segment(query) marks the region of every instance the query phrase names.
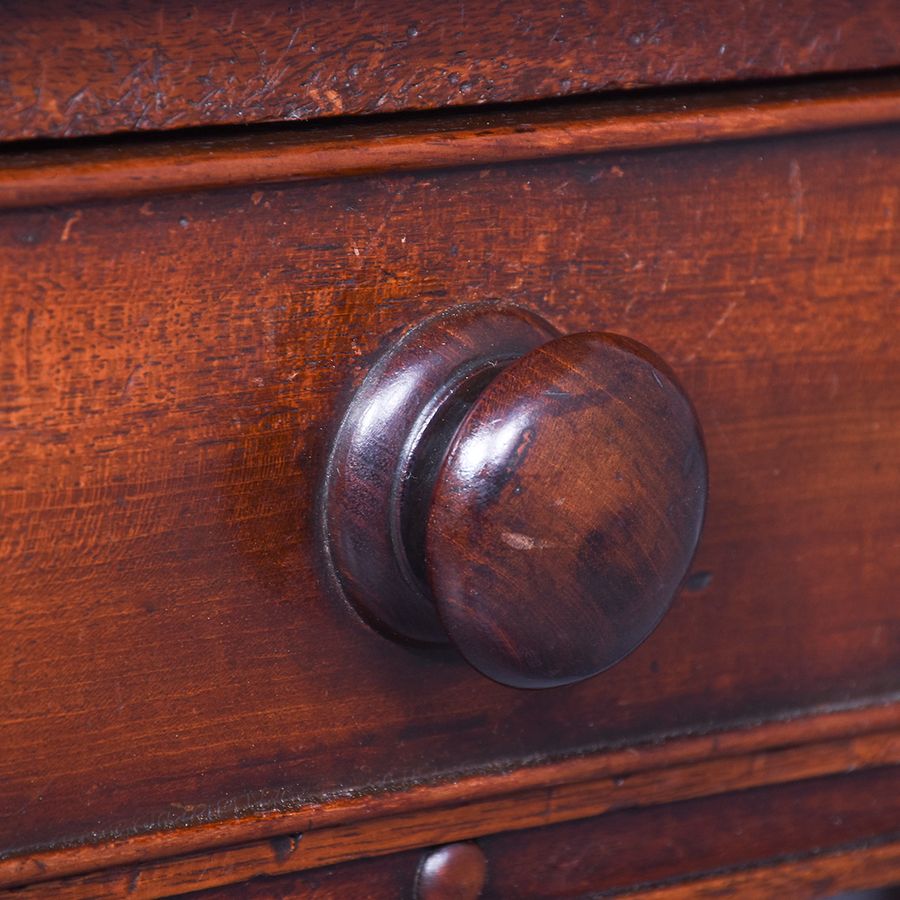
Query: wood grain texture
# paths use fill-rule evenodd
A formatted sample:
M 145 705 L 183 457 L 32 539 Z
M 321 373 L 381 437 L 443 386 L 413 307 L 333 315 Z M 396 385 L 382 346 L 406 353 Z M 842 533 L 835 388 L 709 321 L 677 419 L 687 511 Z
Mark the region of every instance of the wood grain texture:
M 264 189 L 260 187 L 10 213 L 0 218 L 0 338 L 2 581 L 0 675 L 7 686 L 0 742 L 1 842 L 8 854 L 302 806 L 304 802 L 598 748 L 890 694 L 898 689 L 897 553 L 900 480 L 893 462 L 900 428 L 896 326 L 900 136 L 889 128 L 852 133 Z M 649 642 L 604 677 L 558 692 L 517 692 L 487 683 L 452 656 L 426 659 L 376 636 L 342 603 L 323 573 L 312 520 L 332 429 L 371 357 L 405 324 L 451 303 L 499 297 L 537 309 L 566 332 L 598 327 L 633 335 L 657 349 L 681 374 L 707 430 L 711 483 L 708 529 L 691 583 Z
M 719 873 L 685 883 L 662 885 L 628 893 L 632 897 L 651 900 L 708 900 L 739 895 L 750 900 L 764 900 L 787 893 L 800 900 L 817 900 L 831 896 L 836 892 L 874 890 L 894 886 L 900 875 L 900 840 L 884 843 L 874 841 L 869 845 L 828 854 L 819 854 L 796 860 L 783 860 L 744 871 Z
M 634 86 L 751 79 L 900 65 L 900 25 L 892 0 L 798 0 L 788 8 L 776 0 L 723 5 L 707 0 L 521 3 L 409 0 L 378 0 L 289 3 L 284 0 L 261 0 L 248 7 L 232 0 L 187 5 L 170 0 L 50 0 L 38 6 L 28 0 L 10 0 L 0 12 L 0 138 L 7 140 L 282 120 L 531 99 Z
M 880 888 L 900 878 L 900 841 L 882 843 L 875 841 L 860 846 L 840 847 L 832 851 L 811 853 L 797 859 L 777 859 L 732 871 L 697 877 L 686 876 L 683 880 L 638 890 L 608 891 L 601 895 L 649 898 L 656 900 L 719 900 L 738 896 L 752 900 L 770 900 L 774 896 L 788 896 L 805 900 L 823 900 L 838 893 Z M 373 900 L 391 900 L 402 895 L 409 882 L 409 870 L 416 862 L 415 854 L 399 854 L 384 859 L 363 861 L 274 879 L 264 878 L 241 885 L 200 891 L 196 894 L 197 900 L 229 900 L 233 898 L 308 898 L 341 900 L 354 892 L 364 891 Z M 548 896 L 579 896 L 560 892 Z M 891 894 L 877 893 L 877 897 L 887 899 Z M 537 889 L 529 896 L 541 896 Z M 656 825 L 652 820 L 646 824 L 652 828 Z M 708 820 L 699 826 L 708 827 Z
M 246 132 L 223 132 L 215 137 L 168 136 L 142 140 L 95 142 L 87 146 L 58 144 L 47 149 L 5 152 L 0 169 L 0 208 L 35 206 L 253 183 L 261 184 L 511 161 L 781 135 L 900 121 L 900 75 L 881 73 L 844 79 L 809 80 L 786 85 L 746 88 L 687 90 L 661 95 L 647 92 L 604 99 L 580 99 L 477 112 L 454 110 L 418 117 L 361 120 L 350 123 L 310 123 L 301 127 L 265 127 Z
M 392 900 L 410 898 L 418 869 L 423 855 L 421 851 L 410 851 L 376 859 L 353 861 L 336 866 L 322 868 L 298 875 L 254 879 L 241 884 L 209 889 L 200 889 L 186 896 L 200 900 L 209 900 L 239 897 L 251 900 L 270 900 L 274 898 L 313 898 L 317 900 L 344 900 L 348 898 L 364 896 L 373 900 Z
M 826 897 L 841 891 L 880 886 L 900 878 L 900 854 L 897 841 L 885 841 L 882 835 L 894 833 L 899 818 L 897 770 L 880 771 L 727 795 L 644 810 L 625 811 L 596 819 L 488 838 L 478 842 L 488 859 L 489 876 L 483 897 L 572 897 L 620 894 L 656 897 Z M 372 884 L 371 897 L 395 897 L 406 889 L 415 857 L 411 854 L 397 854 L 390 857 L 202 892 L 204 900 L 242 896 L 317 897 L 316 889 L 343 876 L 345 889 Z M 382 881 L 394 872 L 397 878 L 382 891 Z
M 509 770 L 306 804 L 293 810 L 276 811 L 123 838 L 92 845 L 66 847 L 0 860 L 0 886 L 39 882 L 92 870 L 128 866 L 116 876 L 124 886 L 140 871 L 143 883 L 158 893 L 194 887 L 201 871 L 233 881 L 310 868 L 352 858 L 362 845 L 370 856 L 431 842 L 481 837 L 489 833 L 571 820 L 636 806 L 657 805 L 681 799 L 887 765 L 900 759 L 900 703 L 760 724 L 734 730 L 646 743 Z M 102 874 L 67 884 L 78 886 L 100 880 L 108 884 L 111 876 Z
M 626 809 L 582 821 L 480 838 L 476 845 L 487 862 L 484 897 L 573 897 L 628 893 L 691 896 L 687 888 L 696 883 L 702 896 L 733 896 L 738 888 L 755 890 L 754 896 L 788 895 L 825 897 L 841 889 L 885 884 L 898 877 L 896 838 L 899 769 L 894 767 L 745 791 L 640 809 Z M 233 848 L 226 863 L 221 854 L 196 856 L 26 887 L 19 896 L 73 898 L 126 894 L 144 898 L 185 893 L 207 885 L 198 896 L 318 896 L 347 896 L 367 885 L 366 897 L 412 895 L 415 866 L 430 854 L 409 852 L 289 874 L 306 836 L 298 835 L 270 844 L 270 863 L 250 875 L 239 859 L 241 848 Z M 446 816 L 448 835 L 456 829 L 453 816 Z M 422 836 L 440 842 L 437 828 Z M 868 870 L 860 864 L 871 855 L 873 865 Z
M 900 769 L 880 770 L 761 789 L 642 810 L 630 810 L 590 820 L 488 838 L 479 842 L 489 861 L 491 878 L 484 897 L 580 897 L 634 892 L 637 896 L 684 897 L 827 897 L 845 889 L 885 885 L 900 877 L 900 857 L 897 853 Z M 858 858 L 879 859 L 885 844 L 893 850 L 867 872 L 859 871 Z M 714 883 L 721 893 L 709 890 Z

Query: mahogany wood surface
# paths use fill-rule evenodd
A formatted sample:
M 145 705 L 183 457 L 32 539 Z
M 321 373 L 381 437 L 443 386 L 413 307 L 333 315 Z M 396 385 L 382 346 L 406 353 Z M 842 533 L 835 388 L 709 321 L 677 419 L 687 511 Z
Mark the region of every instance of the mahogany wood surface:
M 900 65 L 900 22 L 893 0 L 796 0 L 787 7 L 778 0 L 722 4 L 711 0 L 583 0 L 579 3 L 452 0 L 438 5 L 427 0 L 343 0 L 328 2 L 205 0 L 190 4 L 167 0 L 7 0 L 0 8 L 0 140 L 283 120 L 531 99 L 632 86 L 724 81 L 875 68 Z
M 487 111 L 451 110 L 428 115 L 314 123 L 298 126 L 273 126 L 208 135 L 156 136 L 133 140 L 57 143 L 39 151 L 6 148 L 0 169 L 0 208 L 70 203 L 121 196 L 150 195 L 255 182 L 259 184 L 510 161 L 780 135 L 900 121 L 900 75 L 882 72 L 850 78 L 813 79 L 751 87 L 684 89 L 667 93 L 639 92 L 602 97 L 574 98 L 565 102 L 525 104 Z
M 775 860 L 771 864 L 727 873 L 714 873 L 704 878 L 654 886 L 627 894 L 645 900 L 710 900 L 738 895 L 751 900 L 767 900 L 774 896 L 787 896 L 808 900 L 843 896 L 839 892 L 865 897 L 868 890 L 871 900 L 890 900 L 896 893 L 896 883 L 900 875 L 900 841 L 895 840 L 882 843 L 876 840 L 859 847 L 841 848 L 832 853 L 815 854 L 797 859 Z
M 510 303 L 460 304 L 412 326 L 371 367 L 344 417 L 329 457 L 325 496 L 325 534 L 336 575 L 363 617 L 390 636 L 428 643 L 449 642 L 484 675 L 514 687 L 550 687 L 582 680 L 616 663 L 652 632 L 681 585 L 697 545 L 706 502 L 707 470 L 702 437 L 693 409 L 668 366 L 643 345 L 619 335 L 587 332 L 561 337 L 549 323 Z
M 638 896 L 682 897 L 827 897 L 846 889 L 879 886 L 900 878 L 898 819 L 900 808 L 900 768 L 879 769 L 639 809 L 625 810 L 598 818 L 486 837 L 474 844 L 449 846 L 477 847 L 487 866 L 482 898 L 604 896 L 634 893 Z M 275 877 L 261 877 L 196 893 L 197 898 L 256 897 L 412 897 L 416 874 L 426 860 L 450 848 L 440 848 L 432 852 L 413 851 Z M 51 888 L 54 896 L 77 897 L 119 886 L 118 873 L 99 874 L 90 882 L 55 883 Z M 134 878 L 135 896 L 153 896 L 140 876 Z M 50 895 L 50 885 L 25 891 L 24 896 Z M 481 860 L 472 852 L 474 866 Z M 213 878 L 222 873 L 213 866 Z
M 0 224 L 0 339 L 2 582 L 0 673 L 9 687 L 0 735 L 2 842 L 8 853 L 288 807 L 319 796 L 415 781 L 824 705 L 845 704 L 896 691 L 899 635 L 895 604 L 900 479 L 892 462 L 900 422 L 895 308 L 898 283 L 897 193 L 900 135 L 888 128 L 819 136 L 269 188 L 254 185 L 215 192 L 5 213 Z M 658 350 L 680 375 L 707 430 L 711 488 L 708 526 L 689 586 L 649 642 L 605 676 L 561 691 L 520 692 L 488 683 L 449 653 L 441 660 L 391 644 L 360 623 L 328 580 L 314 522 L 326 453 L 342 410 L 372 358 L 404 324 L 454 303 L 496 298 L 536 309 L 562 330 L 607 329 L 636 336 Z
M 229 884 L 435 844 L 483 838 L 491 834 L 525 829 L 638 807 L 656 807 L 670 802 L 761 786 L 772 785 L 900 763 L 900 733 L 894 731 L 840 741 L 780 748 L 734 757 L 715 757 L 688 765 L 633 772 L 626 767 L 616 775 L 554 785 L 546 770 L 532 774 L 523 767 L 511 773 L 506 795 L 477 799 L 479 785 L 468 779 L 445 785 L 445 804 L 411 811 L 409 792 L 398 792 L 393 803 L 401 812 L 377 811 L 378 798 L 370 800 L 375 813 L 350 820 L 349 824 L 321 827 L 308 814 L 259 817 L 256 830 L 268 829 L 272 838 L 177 856 L 178 837 L 157 834 L 142 842 L 145 852 L 130 866 L 98 870 L 110 857 L 87 846 L 75 852 L 69 860 L 89 873 L 53 882 L 48 876 L 54 855 L 38 854 L 19 870 L 32 876 L 15 880 L 36 882 L 31 893 L 74 897 L 91 896 L 98 892 L 156 897 L 191 891 L 202 885 Z M 254 823 L 224 823 L 231 835 L 250 834 Z M 633 747 L 628 755 L 638 765 L 644 747 Z M 285 830 L 291 821 L 300 831 Z M 324 811 L 340 816 L 340 808 Z
M 769 900 L 773 897 L 788 897 L 804 900 L 827 900 L 841 893 L 882 888 L 900 878 L 900 841 L 881 843 L 873 840 L 860 846 L 840 847 L 831 852 L 812 853 L 793 859 L 775 859 L 769 862 L 699 877 L 689 877 L 637 890 L 608 891 L 598 896 L 638 897 L 642 900 L 726 900 L 737 896 L 751 900 Z M 362 890 L 374 900 L 401 897 L 408 888 L 417 854 L 407 853 L 373 861 L 365 860 L 294 876 L 250 881 L 240 886 L 210 889 L 190 895 L 205 900 L 245 897 L 254 898 L 308 898 L 341 900 Z M 883 900 L 894 895 L 878 892 L 870 896 Z M 579 896 L 566 893 L 554 896 Z M 587 896 L 594 898 L 599 895 L 595 892 Z
M 345 900 L 350 897 L 364 896 L 373 900 L 384 898 L 412 898 L 417 875 L 424 853 L 417 850 L 374 859 L 357 860 L 296 875 L 272 878 L 262 877 L 236 885 L 202 889 L 183 895 L 198 900 L 208 900 L 241 897 L 250 900 L 269 900 L 273 898 L 314 898 L 318 900 Z
M 713 873 L 724 875 L 722 883 L 730 886 L 727 896 L 744 897 L 733 876 L 741 871 L 791 860 L 859 849 L 868 844 L 900 840 L 900 768 L 885 768 L 863 773 L 804 781 L 639 810 L 629 810 L 604 817 L 511 834 L 488 837 L 480 841 L 490 865 L 491 880 L 487 898 L 581 896 L 594 892 L 647 889 L 680 879 L 691 880 Z M 875 886 L 900 876 L 900 859 L 894 858 L 891 875 L 882 871 L 864 886 L 821 877 L 812 884 L 812 896 L 826 897 L 846 887 Z M 783 896 L 805 896 L 802 877 L 782 882 Z M 769 897 L 780 895 L 773 882 L 768 885 Z
M 900 763 L 900 703 L 889 704 L 759 724 L 726 731 L 631 744 L 622 748 L 495 772 L 313 803 L 282 811 L 272 810 L 171 831 L 162 830 L 86 846 L 74 846 L 0 860 L 0 885 L 48 880 L 76 873 L 119 866 L 119 884 L 130 884 L 139 872 L 144 887 L 158 895 L 195 886 L 202 871 L 204 883 L 227 883 L 269 874 L 313 868 L 360 855 L 378 855 L 402 849 L 582 818 L 623 808 L 661 804 L 683 799 Z M 110 885 L 109 877 L 89 875 L 66 883 L 78 890 L 98 880 Z
M 473 842 L 450 844 L 424 853 L 417 872 L 414 890 L 416 900 L 477 900 L 483 893 L 487 876 L 487 861 L 481 849 Z
M 662 618 L 687 573 L 700 536 L 707 495 L 707 469 L 702 437 L 693 409 L 668 366 L 643 345 L 610 333 L 585 332 L 557 337 L 509 364 L 473 400 L 443 454 L 414 518 L 426 519 L 423 569 L 441 617 L 455 646 L 478 670 L 500 682 L 520 687 L 550 687 L 582 680 L 616 664 L 646 638 Z
M 413 325 L 371 366 L 344 416 L 330 453 L 323 496 L 325 537 L 330 560 L 343 589 L 362 615 L 385 634 L 423 644 L 450 642 L 424 575 L 424 536 L 431 481 L 425 472 L 441 461 L 451 436 L 444 431 L 453 428 L 487 380 L 503 366 L 559 335 L 549 323 L 524 309 L 508 304 L 484 303 L 457 305 Z

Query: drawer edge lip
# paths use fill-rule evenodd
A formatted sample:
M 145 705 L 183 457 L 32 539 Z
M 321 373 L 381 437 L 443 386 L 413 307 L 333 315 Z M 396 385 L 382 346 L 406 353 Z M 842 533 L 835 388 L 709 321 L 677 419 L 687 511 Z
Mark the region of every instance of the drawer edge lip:
M 259 185 L 618 152 L 873 126 L 900 122 L 900 74 L 893 70 L 854 77 L 806 79 L 775 85 L 730 87 L 516 105 L 492 111 L 464 112 L 458 111 L 339 124 L 321 123 L 256 129 L 250 134 L 225 131 L 217 138 L 177 137 L 145 142 L 93 142 L 87 146 L 8 152 L 0 157 L 0 209 L 24 208 L 245 185 Z
M 900 833 L 893 833 L 876 839 L 840 845 L 816 852 L 809 852 L 787 857 L 770 859 L 749 865 L 724 868 L 617 891 L 606 896 L 627 896 L 636 900 L 703 900 L 731 895 L 762 897 L 776 895 L 789 888 L 795 889 L 800 885 L 812 888 L 817 896 L 821 896 L 821 888 L 824 883 L 829 891 L 858 891 L 883 887 L 900 872 Z
M 405 789 L 307 803 L 291 811 L 271 811 L 92 843 L 44 849 L 0 859 L 0 888 L 76 879 L 87 886 L 93 878 L 106 878 L 106 870 L 124 867 L 123 879 L 149 870 L 158 883 L 172 887 L 185 860 L 202 856 L 234 882 L 261 875 L 285 874 L 366 856 L 376 856 L 434 844 L 590 817 L 627 808 L 644 807 L 878 767 L 900 765 L 900 695 L 845 709 L 827 708 L 800 712 L 763 723 L 750 723 L 720 731 L 687 735 L 525 766 L 512 771 L 475 774 Z
M 0 40 L 0 139 L 63 138 L 85 135 L 298 120 L 500 102 L 620 88 L 790 76 L 896 65 L 900 32 L 888 0 L 834 0 L 826 4 L 803 0 L 785 13 L 783 3 L 767 0 L 748 6 L 662 0 L 586 0 L 575 7 L 543 3 L 485 3 L 474 9 L 464 3 L 387 2 L 323 3 L 304 15 L 273 0 L 262 0 L 241 13 L 228 4 L 174 5 L 164 16 L 152 0 L 133 0 L 126 8 L 112 0 L 97 0 L 87 8 L 54 5 L 55 16 L 0 8 L 0 23 L 8 37 Z

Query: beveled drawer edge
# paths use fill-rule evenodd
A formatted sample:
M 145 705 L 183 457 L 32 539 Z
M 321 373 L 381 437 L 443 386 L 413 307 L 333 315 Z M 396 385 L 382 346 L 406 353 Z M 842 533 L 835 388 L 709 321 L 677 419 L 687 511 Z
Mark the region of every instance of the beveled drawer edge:
M 841 891 L 856 891 L 883 887 L 894 882 L 900 872 L 900 837 L 895 834 L 882 840 L 832 848 L 821 852 L 804 854 L 800 856 L 769 860 L 752 866 L 725 869 L 692 877 L 614 892 L 604 896 L 626 896 L 635 900 L 709 900 L 735 895 L 745 900 L 765 900 L 778 896 L 789 896 L 797 900 L 820 897 Z
M 345 797 L 299 806 L 293 811 L 263 811 L 228 820 L 31 853 L 0 860 L 0 887 L 33 884 L 36 891 L 53 890 L 54 896 L 84 896 L 100 887 L 134 896 L 158 896 L 241 881 L 261 875 L 275 875 L 435 844 L 590 817 L 619 809 L 662 804 L 875 767 L 900 765 L 900 697 L 871 706 L 817 714 L 600 752 L 554 762 L 544 762 L 506 772 L 476 774 L 399 790 Z
M 676 91 L 666 95 L 655 94 L 518 105 L 492 111 L 448 112 L 335 125 L 327 123 L 259 128 L 249 132 L 224 131 L 214 138 L 178 137 L 134 143 L 113 140 L 76 147 L 65 146 L 0 155 L 0 208 L 19 208 L 239 185 L 272 183 L 527 160 L 802 133 L 900 122 L 900 75 L 891 71 L 852 78 L 819 78 L 778 85 Z

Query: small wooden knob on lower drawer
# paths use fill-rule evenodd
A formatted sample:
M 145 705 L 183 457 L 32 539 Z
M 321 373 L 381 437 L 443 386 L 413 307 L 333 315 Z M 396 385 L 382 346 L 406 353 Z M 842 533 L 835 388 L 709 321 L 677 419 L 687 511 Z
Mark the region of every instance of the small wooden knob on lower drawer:
M 454 843 L 429 851 L 422 858 L 417 874 L 414 892 L 415 900 L 478 900 L 483 891 L 487 875 L 487 862 L 483 853 L 475 843 Z
M 374 366 L 355 395 L 334 444 L 326 492 L 327 540 L 336 574 L 351 600 L 369 622 L 391 635 L 425 643 L 450 641 L 473 666 L 497 681 L 517 687 L 548 687 L 582 680 L 614 664 L 646 638 L 664 614 L 687 571 L 700 534 L 707 495 L 707 468 L 702 436 L 693 408 L 668 366 L 643 345 L 615 334 L 592 332 L 561 336 L 547 322 L 519 308 L 499 305 L 462 306 L 410 329 Z

